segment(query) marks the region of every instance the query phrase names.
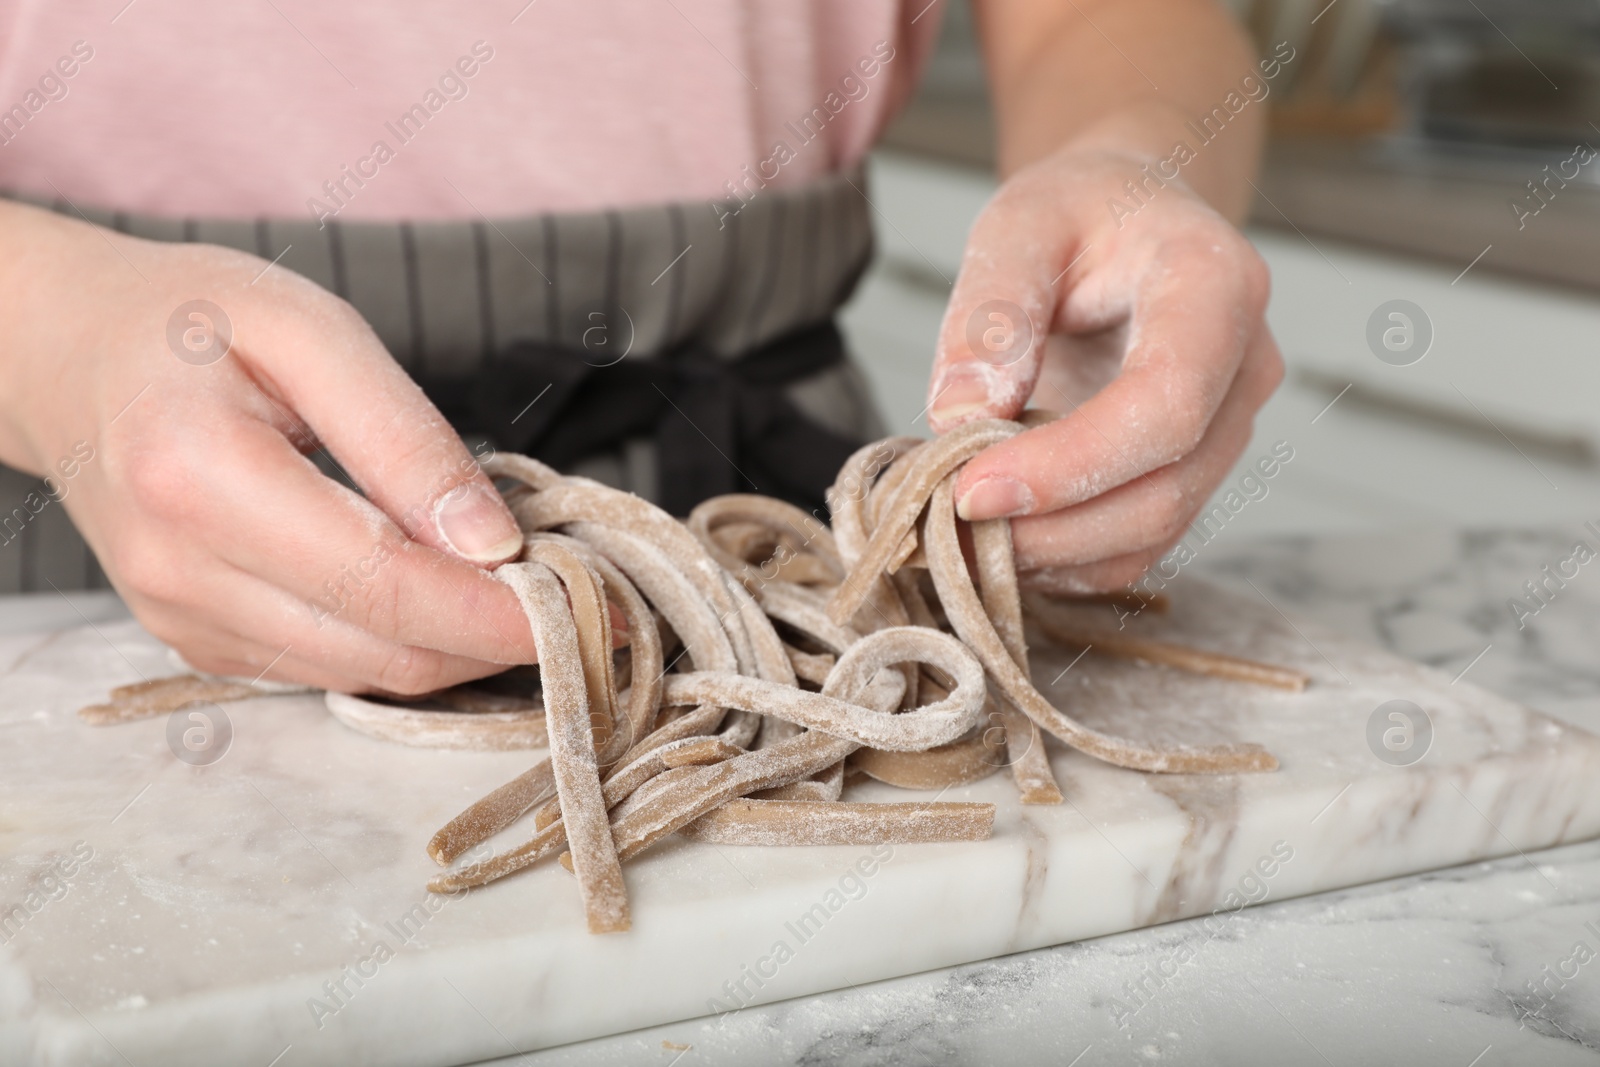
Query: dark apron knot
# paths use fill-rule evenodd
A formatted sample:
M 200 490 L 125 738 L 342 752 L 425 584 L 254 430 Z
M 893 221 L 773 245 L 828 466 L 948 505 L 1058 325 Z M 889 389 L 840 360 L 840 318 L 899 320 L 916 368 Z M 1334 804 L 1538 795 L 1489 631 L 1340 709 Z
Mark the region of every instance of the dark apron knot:
M 681 517 L 706 498 L 732 492 L 758 492 L 787 499 L 822 516 L 825 491 L 846 459 L 862 442 L 844 437 L 809 419 L 787 396 L 784 387 L 844 362 L 843 341 L 831 320 L 790 333 L 730 361 L 691 341 L 651 358 L 629 357 L 603 367 L 585 350 L 528 341 L 513 342 L 470 379 L 422 380 L 423 387 L 460 432 L 484 434 L 499 448 L 525 453 L 561 469 L 637 437 L 652 437 L 657 442 L 661 507 Z

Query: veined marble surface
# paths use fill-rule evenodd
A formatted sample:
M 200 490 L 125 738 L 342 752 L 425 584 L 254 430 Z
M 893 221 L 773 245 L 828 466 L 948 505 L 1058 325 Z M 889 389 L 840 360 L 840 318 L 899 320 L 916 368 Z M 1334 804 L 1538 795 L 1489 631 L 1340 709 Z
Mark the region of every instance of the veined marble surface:
M 1353 1065 L 1400 1063 L 1423 1067 L 1594 1064 L 1600 1057 L 1600 842 L 1588 842 L 1289 900 L 1274 898 L 1241 912 L 1214 938 L 1201 920 L 1186 920 L 744 1010 L 733 1016 L 688 1021 L 495 1061 L 495 1067 L 610 1067 L 646 1063 L 687 1066 L 1042 1064 Z M 1521 629 L 1506 602 L 1586 536 L 1581 518 L 1538 531 L 1460 533 L 1438 529 L 1355 537 L 1221 541 L 1196 564 L 1196 572 L 1241 589 L 1248 577 L 1280 607 L 1439 668 L 1511 697 L 1593 730 L 1600 726 L 1600 573 L 1584 569 Z M 1105 1001 L 1187 944 L 1198 951 L 1151 1005 L 1120 1027 Z
M 43 886 L 45 902 L 0 946 L 0 1061 L 83 1063 L 449 1063 L 536 1047 L 752 1001 L 735 1013 L 550 1051 L 547 1062 L 1074 1062 L 1301 1062 L 1399 1060 L 1446 1062 L 1487 1027 L 1485 1043 L 1584 1028 L 1582 938 L 1600 952 L 1600 863 L 1592 845 L 1525 860 L 1517 851 L 1600 833 L 1600 742 L 1451 679 L 1461 670 L 1576 721 L 1596 714 L 1597 672 L 1577 621 L 1600 616 L 1583 574 L 1520 632 L 1503 601 L 1578 533 L 1412 538 L 1209 547 L 1199 565 L 1244 591 L 1223 597 L 1181 578 L 1174 625 L 1212 646 L 1302 666 L 1319 684 L 1300 697 L 1105 665 L 1044 654 L 1035 673 L 1091 722 L 1190 740 L 1259 739 L 1284 760 L 1279 774 L 1224 780 L 1141 776 L 1056 753 L 1070 805 L 1020 810 L 998 777 L 948 795 L 1000 801 L 996 838 L 984 844 L 769 851 L 672 843 L 628 868 L 637 926 L 629 936 L 584 935 L 570 878 L 550 867 L 421 912 L 425 835 L 469 799 L 514 773 L 527 757 L 402 750 L 350 734 L 303 697 L 231 706 L 234 745 L 214 767 L 186 767 L 171 757 L 163 721 L 92 731 L 70 713 L 113 683 L 166 672 L 161 649 L 129 624 L 0 642 L 0 854 L 0 903 Z M 1369 712 L 1397 696 L 1426 707 L 1435 733 L 1427 757 L 1404 769 L 1377 760 L 1366 741 Z M 765 1007 L 763 1002 L 1199 914 L 1201 919 Z M 1244 900 L 1267 901 L 1508 852 L 1515 860 L 1237 912 Z M 1424 672 L 1310 623 L 1287 623 L 1278 609 L 1314 616 L 1451 669 Z M 1445 950 L 1414 960 L 1405 930 L 1420 919 Z M 1288 962 L 1325 945 L 1341 959 L 1332 975 Z M 1409 973 L 1402 1011 L 1368 1002 Z M 820 902 L 826 925 L 793 925 Z

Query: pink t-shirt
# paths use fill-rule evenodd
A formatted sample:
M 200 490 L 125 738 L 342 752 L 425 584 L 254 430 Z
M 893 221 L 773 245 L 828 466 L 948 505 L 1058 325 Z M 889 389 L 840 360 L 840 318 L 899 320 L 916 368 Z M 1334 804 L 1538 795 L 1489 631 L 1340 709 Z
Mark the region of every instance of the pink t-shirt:
M 859 161 L 912 88 L 936 32 L 941 5 L 922 0 L 673 0 L 506 0 L 396 5 L 365 0 L 249 0 L 139 0 L 86 5 L 48 0 L 0 0 L 0 187 L 91 206 L 174 216 L 320 216 L 360 219 L 502 216 L 730 196 L 756 182 L 787 187 Z

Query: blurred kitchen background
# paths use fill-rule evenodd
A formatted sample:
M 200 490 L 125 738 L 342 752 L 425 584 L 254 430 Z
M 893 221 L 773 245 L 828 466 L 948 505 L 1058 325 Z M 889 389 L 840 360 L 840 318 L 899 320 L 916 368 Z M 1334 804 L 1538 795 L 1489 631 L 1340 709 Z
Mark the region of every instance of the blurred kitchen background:
M 1271 85 L 1272 137 L 1247 233 L 1271 266 L 1275 287 L 1268 317 L 1290 368 L 1284 386 L 1262 413 L 1245 463 L 1283 439 L 1297 454 L 1264 503 L 1241 515 L 1240 535 L 1368 530 L 1428 524 L 1488 526 L 1562 525 L 1600 516 L 1600 159 L 1586 163 L 1600 139 L 1600 5 L 1591 0 L 1232 0 L 1263 55 L 1287 40 L 1298 56 Z M 880 256 L 843 317 L 894 432 L 927 432 L 920 415 L 932 347 L 968 226 L 992 191 L 992 126 L 981 62 L 965 0 L 935 0 L 946 5 L 941 42 L 917 97 L 872 159 L 870 195 L 876 212 Z M 1379 360 L 1367 340 L 1369 317 L 1389 300 L 1408 300 L 1424 311 L 1434 335 L 1426 357 L 1405 367 Z

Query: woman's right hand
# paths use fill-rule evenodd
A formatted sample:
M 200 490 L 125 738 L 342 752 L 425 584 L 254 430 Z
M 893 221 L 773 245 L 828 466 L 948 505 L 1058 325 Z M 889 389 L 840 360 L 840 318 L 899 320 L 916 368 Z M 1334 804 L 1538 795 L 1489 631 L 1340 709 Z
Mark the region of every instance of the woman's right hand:
M 218 247 L 147 242 L 21 205 L 0 205 L 0 288 L 10 309 L 0 324 L 0 462 L 47 476 L 128 606 L 143 625 L 202 671 L 300 682 L 345 691 L 424 692 L 536 660 L 529 625 L 513 593 L 486 570 L 516 554 L 522 542 L 516 523 L 470 452 L 351 306 L 304 278 L 256 257 Z M 218 359 L 214 323 L 178 311 L 196 299 L 219 306 L 231 324 L 232 346 Z M 322 475 L 307 456 L 324 447 L 366 496 Z

